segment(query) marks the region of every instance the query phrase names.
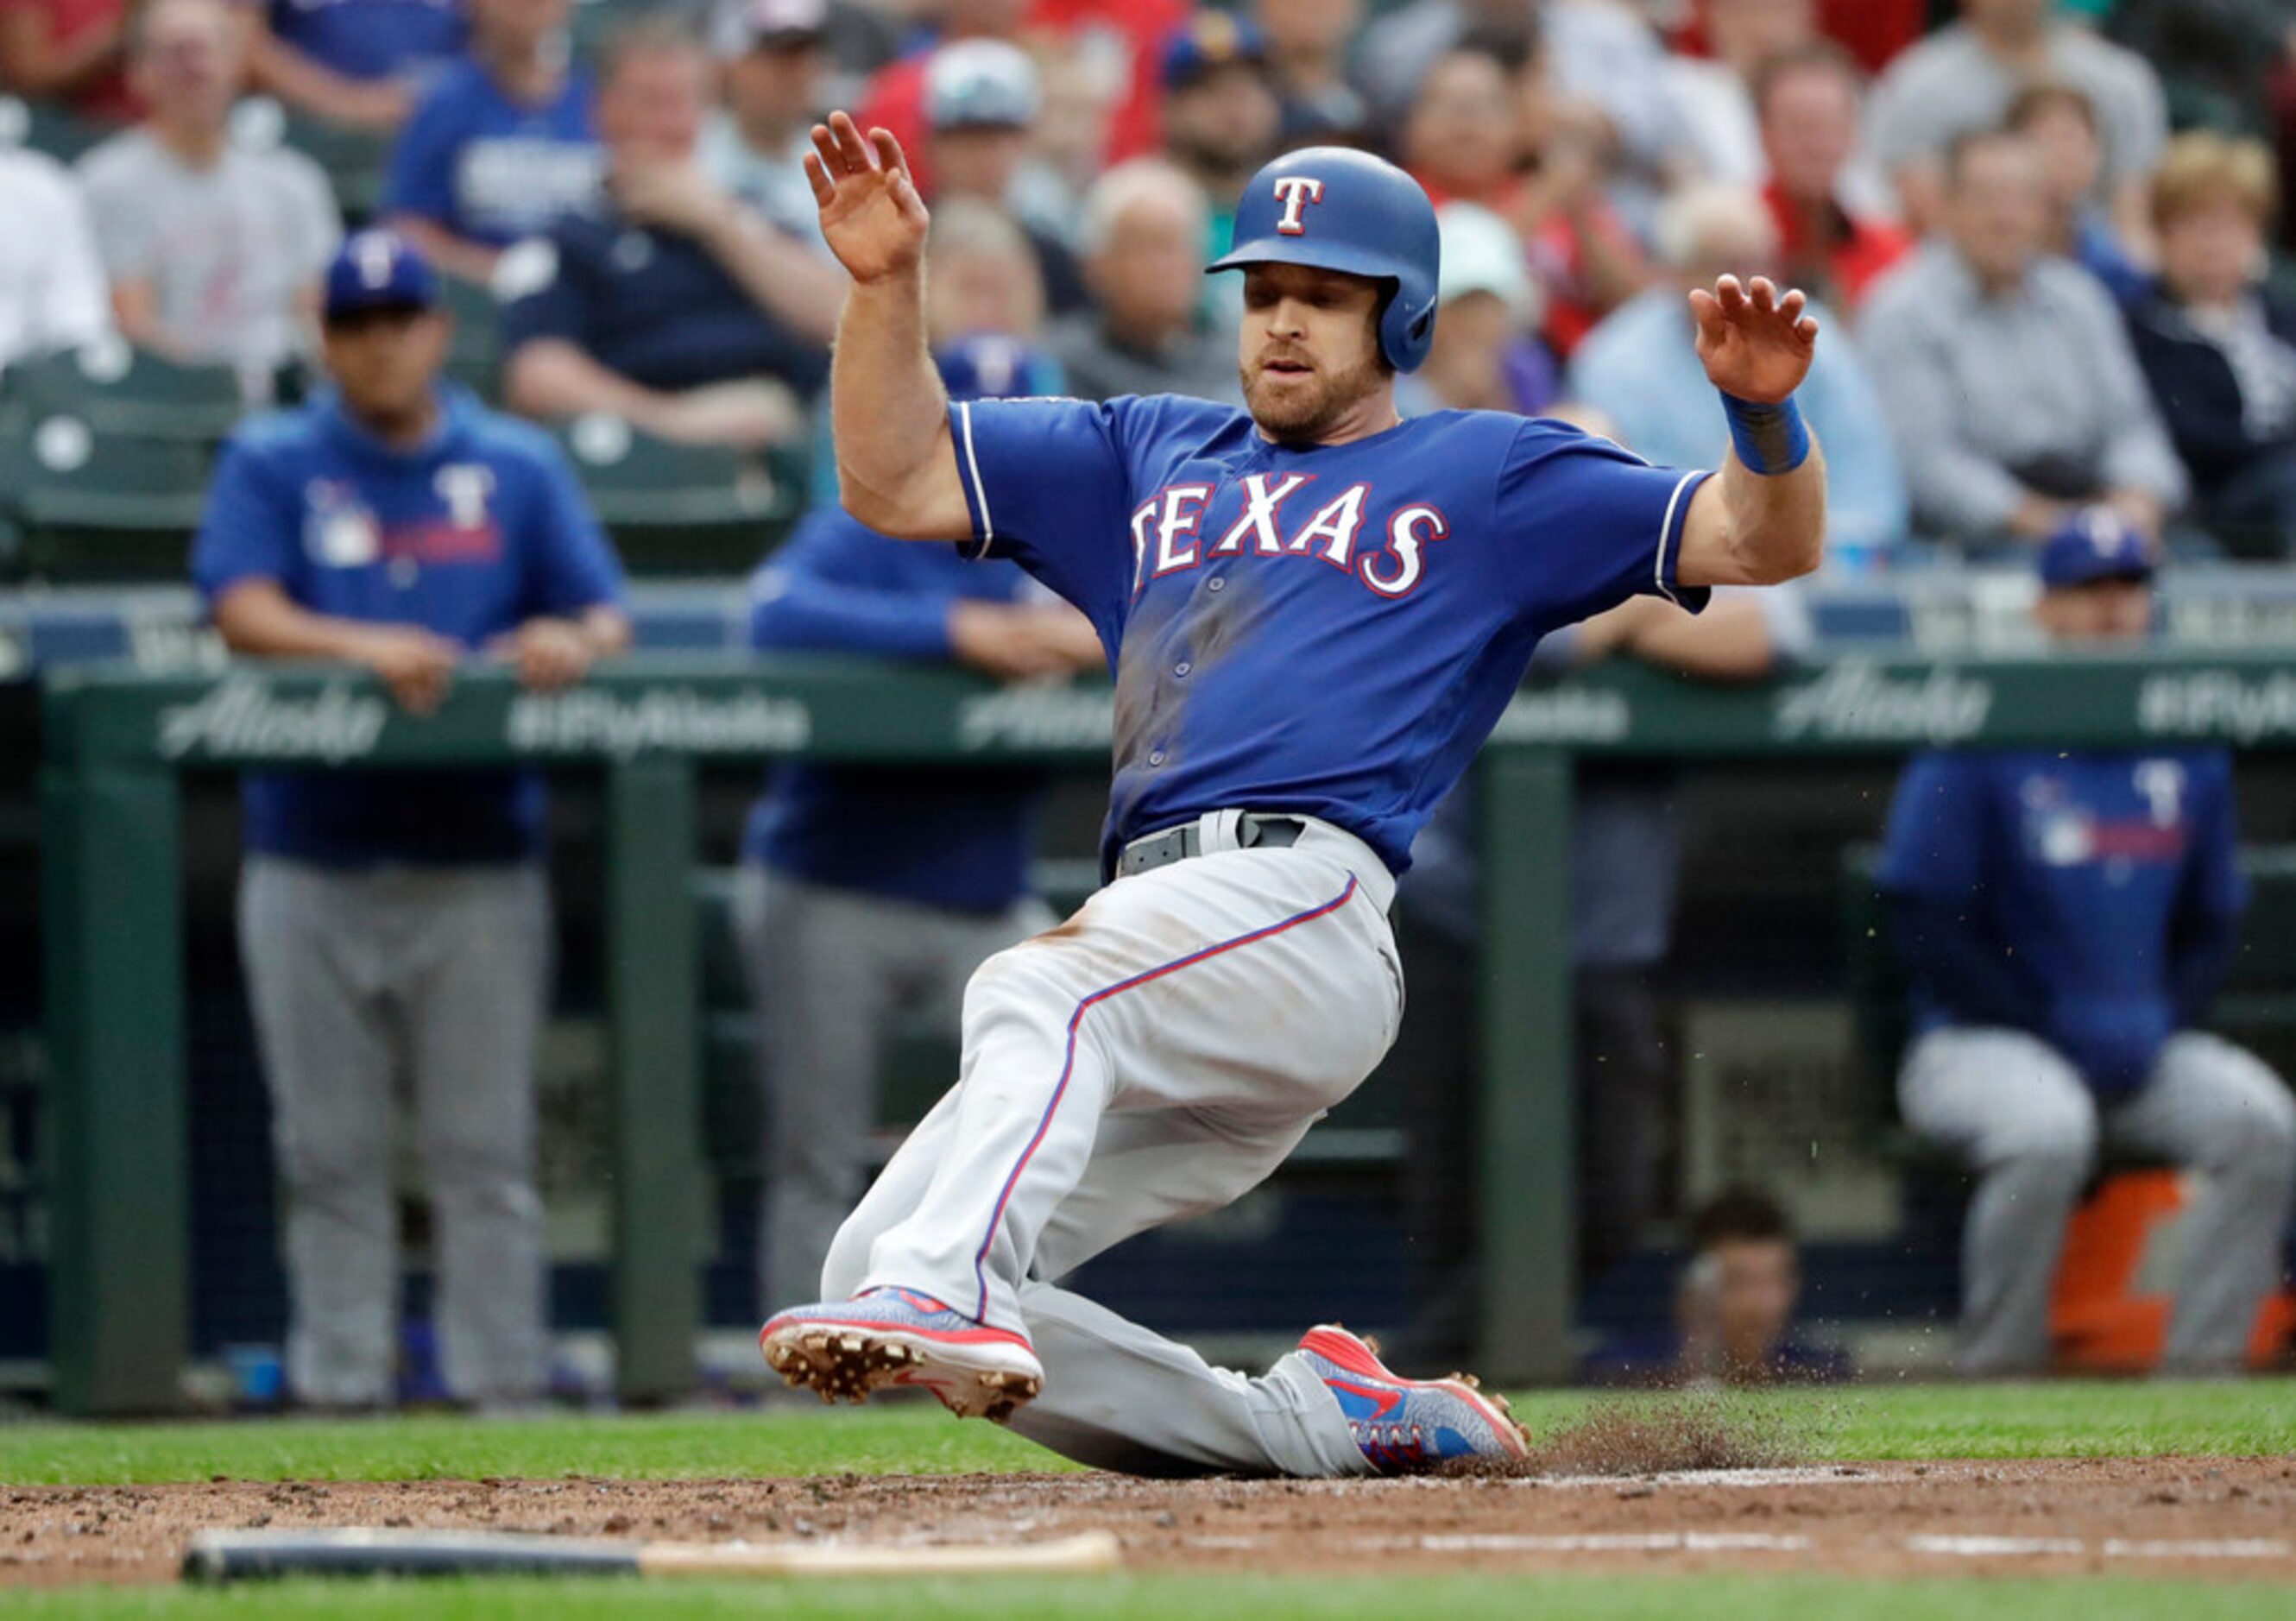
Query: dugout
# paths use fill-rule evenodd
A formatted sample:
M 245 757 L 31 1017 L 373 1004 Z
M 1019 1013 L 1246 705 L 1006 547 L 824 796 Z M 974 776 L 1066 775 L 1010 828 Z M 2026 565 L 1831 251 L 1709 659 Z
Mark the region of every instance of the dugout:
M 160 680 L 118 672 L 64 673 L 49 684 L 43 725 L 44 959 L 53 1044 L 55 1340 L 60 1404 L 78 1412 L 166 1405 L 186 1354 L 184 1016 L 182 773 L 193 778 L 193 811 L 234 766 L 326 757 L 381 765 L 524 758 L 595 774 L 604 859 L 596 872 L 608 1061 L 624 1082 L 607 1090 L 616 1157 L 612 1306 L 623 1337 L 625 1395 L 672 1394 L 688 1382 L 707 1238 L 693 1207 L 702 1120 L 701 937 L 691 899 L 703 801 L 743 793 L 755 759 L 803 750 L 855 758 L 1046 760 L 1086 774 L 1105 768 L 1105 693 L 996 693 L 964 678 L 830 663 L 795 667 L 637 659 L 562 700 L 527 702 L 499 680 L 473 679 L 434 722 L 406 722 L 363 682 L 337 672 L 232 671 L 219 677 Z M 1571 1312 L 1565 1273 L 1569 1220 L 1568 1093 L 1534 1081 L 1568 1069 L 1558 852 L 1573 755 L 1652 755 L 1708 761 L 1756 806 L 1801 799 L 1820 781 L 1833 828 L 1800 827 L 1766 862 L 1738 867 L 1693 847 L 1685 942 L 1725 921 L 1742 980 L 1751 940 L 1823 969 L 1833 864 L 1808 857 L 1848 824 L 1876 825 L 1897 753 L 1929 741 L 2113 743 L 2212 737 L 2268 749 L 2296 740 L 2296 703 L 2273 659 L 2227 655 L 1952 663 L 1854 659 L 1816 666 L 1765 690 L 1696 690 L 1641 670 L 1610 671 L 1518 700 L 1485 763 L 1490 970 L 1482 1027 L 1496 1079 L 1484 1105 L 1486 1343 L 1498 1376 L 1563 1372 Z M 1732 847 L 1751 849 L 1776 824 L 1733 814 Z M 1775 905 L 1796 895 L 1819 928 L 1782 927 Z M 1760 892 L 1781 872 L 1801 875 L 1787 894 Z M 634 1090 L 630 1076 L 684 1078 Z

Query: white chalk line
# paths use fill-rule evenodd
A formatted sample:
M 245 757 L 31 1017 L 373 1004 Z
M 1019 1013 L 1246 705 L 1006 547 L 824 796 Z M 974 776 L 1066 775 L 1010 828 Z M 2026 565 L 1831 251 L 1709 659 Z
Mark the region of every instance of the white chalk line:
M 1915 1478 L 1907 1470 L 1847 1470 L 1828 1466 L 1812 1467 L 1669 1471 L 1645 1475 L 1591 1475 L 1506 1478 L 1506 1484 L 1574 1489 L 1614 1488 L 1647 1486 L 1671 1488 L 1759 1488 L 1816 1485 L 1833 1486 L 1900 1484 Z
M 2259 1538 L 2214 1539 L 2136 1539 L 2110 1538 L 2094 1544 L 2082 1538 L 1947 1535 L 1920 1535 L 1905 1539 L 1907 1551 L 1948 1557 L 1993 1558 L 2078 1556 L 2095 1551 L 2108 1559 L 2281 1559 L 2296 1557 L 2296 1544 L 2284 1539 Z
M 1663 1471 L 1641 1474 L 1537 1475 L 1477 1477 L 1418 1476 L 1396 1478 L 1361 1478 L 1297 1483 L 1305 1490 L 1336 1493 L 1398 1489 L 1456 1490 L 1462 1483 L 1513 1487 L 1582 1489 L 1638 1487 L 1755 1488 L 1820 1485 L 1832 1486 L 1905 1484 L 1919 1478 L 1909 1469 L 1847 1468 L 1841 1465 L 1805 1467 Z
M 1427 1551 L 1603 1552 L 1608 1551 L 1802 1551 L 1812 1546 L 1808 1536 L 1751 1533 L 1659 1532 L 1542 1535 L 1496 1534 L 1428 1535 L 1415 1540 L 1396 1539 L 1390 1545 L 1414 1546 Z
M 1431 1534 L 1413 1537 L 1367 1537 L 1359 1545 L 1367 1548 L 1450 1553 L 1756 1552 L 1808 1552 L 1816 1546 L 1811 1537 L 1801 1535 L 1675 1530 L 1608 1534 Z M 2296 1543 L 2276 1538 L 2185 1539 L 2107 1539 L 2093 1543 L 2086 1538 L 1917 1533 L 1901 1539 L 1906 1552 L 1940 1558 L 1998 1559 L 2084 1556 L 2093 1551 L 2106 1559 L 2153 1560 L 2270 1560 L 2296 1558 Z M 1276 1539 L 1266 1536 L 1223 1535 L 1185 1538 L 1186 1546 L 1232 1551 L 1262 1550 Z

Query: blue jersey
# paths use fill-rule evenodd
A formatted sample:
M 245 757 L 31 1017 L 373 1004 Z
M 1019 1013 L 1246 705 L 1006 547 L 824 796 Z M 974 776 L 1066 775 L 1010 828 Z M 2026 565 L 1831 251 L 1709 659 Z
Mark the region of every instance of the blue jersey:
M 367 81 L 432 70 L 463 51 L 468 31 L 460 0 L 271 0 L 267 12 L 274 35 L 301 54 L 348 78 Z
M 745 855 L 806 880 L 963 912 L 1002 911 L 1029 893 L 1029 862 L 1043 784 L 1040 774 L 1004 767 L 960 772 L 791 764 L 776 771 L 749 823 Z M 831 506 L 812 512 L 793 537 L 758 570 L 752 586 L 752 642 L 758 649 L 864 653 L 911 660 L 945 662 L 952 658 L 947 628 L 949 608 L 962 599 L 1010 604 L 1040 590 L 1014 564 L 966 562 L 947 549 L 891 540 Z
M 603 160 L 592 130 L 590 80 L 579 69 L 569 73 L 555 99 L 543 106 L 526 106 L 509 100 L 480 64 L 464 60 L 446 70 L 421 99 L 399 136 L 390 167 L 382 212 L 415 215 L 465 239 L 500 247 L 545 230 L 562 215 L 595 206 Z
M 1438 413 L 1341 446 L 1271 444 L 1242 410 L 1161 395 L 1109 401 L 983 400 L 952 407 L 957 460 L 980 553 L 1014 559 L 1089 616 L 1111 652 L 1118 684 L 1113 784 L 1103 862 L 1126 841 L 1225 807 L 1313 815 L 1355 832 L 1401 872 L 1414 837 L 1471 761 L 1520 683 L 1539 636 L 1646 592 L 1702 607 L 1706 593 L 1678 587 L 1676 573 L 1685 519 L 1702 473 L 1653 468 L 1615 446 L 1557 422 L 1487 413 Z
M 475 650 L 536 615 L 571 615 L 621 599 L 620 569 L 556 443 L 535 427 L 488 412 L 459 390 L 444 390 L 442 422 L 426 443 L 404 454 L 381 444 L 346 417 L 331 390 L 299 410 L 258 420 L 234 434 L 216 474 L 192 561 L 195 583 L 209 603 L 244 580 L 273 580 L 300 607 L 337 618 L 422 626 Z M 539 848 L 542 789 L 532 773 L 250 774 L 243 785 L 245 834 L 250 848 L 329 865 L 521 860 Z
M 1950 1024 L 2004 1022 L 2057 1044 L 2100 1092 L 2120 1093 L 2142 1084 L 2162 1042 L 2201 1011 L 2228 954 L 2246 890 L 2238 867 L 2230 756 L 2220 749 L 2082 752 L 2046 750 L 1926 753 L 1909 763 L 1893 804 L 1882 882 L 1901 903 L 1898 945 L 1914 973 L 1916 1021 L 1923 1029 Z

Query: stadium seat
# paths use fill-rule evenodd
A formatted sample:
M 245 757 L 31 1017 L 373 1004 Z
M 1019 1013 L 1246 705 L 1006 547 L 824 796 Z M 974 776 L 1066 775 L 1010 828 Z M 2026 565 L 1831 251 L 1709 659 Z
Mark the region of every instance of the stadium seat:
M 225 438 L 247 410 L 238 373 L 227 365 L 185 365 L 134 348 L 116 336 L 12 368 L 4 409 L 11 430 L 50 416 L 67 415 L 82 420 L 100 439 L 127 438 L 212 446 Z
M 754 456 L 724 447 L 677 444 L 643 434 L 618 417 L 594 413 L 559 426 L 559 431 L 599 517 L 613 535 L 625 565 L 636 575 L 744 574 L 785 536 L 802 505 L 805 484 L 801 464 L 787 452 Z
M 490 403 L 499 403 L 499 303 L 488 289 L 451 276 L 441 278 L 442 300 L 455 323 L 446 367 L 449 375 Z
M 117 132 L 113 127 L 81 118 L 53 102 L 25 101 L 9 95 L 0 98 L 0 146 L 16 146 L 45 153 L 62 163 L 70 164 L 94 146 Z
M 602 45 L 619 25 L 658 9 L 658 0 L 575 0 L 568 18 L 568 30 L 574 52 L 581 61 L 595 65 Z
M 50 581 L 181 580 L 184 572 L 191 537 L 200 519 L 209 462 L 202 447 L 187 443 L 98 434 L 82 417 L 61 413 L 34 417 L 24 429 L 0 437 L 0 496 L 19 568 Z
M 240 145 L 259 150 L 284 145 L 314 160 L 326 176 L 348 228 L 355 229 L 366 223 L 380 205 L 394 137 L 387 133 L 337 125 L 287 108 L 267 95 L 245 97 L 232 114 L 232 135 Z

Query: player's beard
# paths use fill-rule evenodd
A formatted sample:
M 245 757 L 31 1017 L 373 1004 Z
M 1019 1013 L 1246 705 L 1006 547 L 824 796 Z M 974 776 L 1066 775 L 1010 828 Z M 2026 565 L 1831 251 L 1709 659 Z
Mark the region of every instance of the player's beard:
M 1240 379 L 1247 406 L 1259 428 L 1277 441 L 1317 442 L 1353 408 L 1383 384 L 1386 374 L 1376 354 L 1371 353 L 1347 372 L 1334 373 L 1320 367 L 1284 384 L 1271 384 L 1260 361 L 1240 369 Z

